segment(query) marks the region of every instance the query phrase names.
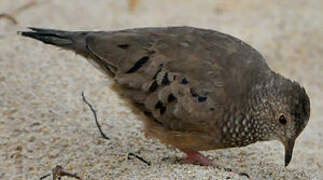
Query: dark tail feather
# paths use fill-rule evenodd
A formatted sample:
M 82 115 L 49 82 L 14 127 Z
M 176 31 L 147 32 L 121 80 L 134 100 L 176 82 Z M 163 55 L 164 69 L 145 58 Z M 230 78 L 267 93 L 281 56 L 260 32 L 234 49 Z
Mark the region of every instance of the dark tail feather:
M 99 65 L 100 69 L 112 76 L 114 76 L 116 69 L 113 65 L 110 65 L 107 61 L 103 60 L 92 53 L 88 50 L 86 42 L 86 39 L 91 32 L 87 31 L 74 31 L 76 32 L 69 31 L 65 31 L 50 29 L 46 29 L 30 27 L 28 28 L 32 31 L 24 31 L 18 32 L 18 34 L 38 40 L 44 42 L 44 43 L 53 45 L 67 49 L 72 50 L 78 54 L 82 55 L 86 57 L 90 57 L 90 59 L 92 59 Z
M 29 37 L 43 42 L 47 44 L 50 44 L 64 48 L 73 50 L 77 52 L 78 53 L 85 55 L 86 53 L 86 44 L 85 40 L 87 33 L 87 32 L 76 31 L 76 32 L 69 31 L 65 31 L 49 29 L 44 29 L 40 28 L 28 27 L 33 31 L 22 31 L 17 33 L 23 36 Z

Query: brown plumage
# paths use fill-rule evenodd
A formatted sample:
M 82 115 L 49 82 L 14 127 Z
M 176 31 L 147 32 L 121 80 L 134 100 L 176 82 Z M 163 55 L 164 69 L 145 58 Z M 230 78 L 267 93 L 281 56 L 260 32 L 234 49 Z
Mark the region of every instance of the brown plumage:
M 149 135 L 159 138 L 163 143 L 170 144 L 188 154 L 184 162 L 205 165 L 209 165 L 213 163 L 197 152 L 216 149 L 245 146 L 257 141 L 272 140 L 280 140 L 285 146 L 285 165 L 287 166 L 291 159 L 295 140 L 305 127 L 309 119 L 310 113 L 310 102 L 305 90 L 300 85 L 285 78 L 271 70 L 260 53 L 242 41 L 231 36 L 216 31 L 187 27 L 171 27 L 167 28 L 145 28 L 106 32 L 74 32 L 35 28 L 21 34 L 44 42 L 75 51 L 77 53 L 86 57 L 107 74 L 114 79 L 118 87 L 117 92 L 128 99 L 148 117 L 144 119 L 145 125 L 145 132 Z

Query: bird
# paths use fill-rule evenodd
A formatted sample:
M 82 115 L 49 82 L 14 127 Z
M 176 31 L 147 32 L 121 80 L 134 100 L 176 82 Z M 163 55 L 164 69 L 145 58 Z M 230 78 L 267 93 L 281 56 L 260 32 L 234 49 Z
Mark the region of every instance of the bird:
M 143 129 L 146 135 L 157 138 L 161 142 L 174 147 L 186 154 L 179 162 L 190 164 L 208 166 L 214 165 L 213 161 L 203 155 L 200 151 L 205 151 L 248 146 L 256 142 L 278 140 L 285 147 L 285 168 L 289 164 L 292 158 L 295 141 L 307 125 L 310 117 L 310 100 L 304 88 L 297 82 L 284 77 L 270 68 L 265 59 L 257 50 L 241 40 L 230 35 L 214 30 L 183 26 L 173 26 L 171 27 L 154 27 L 138 28 L 110 31 L 67 31 L 32 27 L 28 30 L 18 32 L 20 35 L 31 38 L 68 50 L 72 50 L 77 54 L 83 56 L 115 82 L 116 87 L 115 91 L 123 98 L 127 99 L 144 116 L 142 120 L 144 125 Z

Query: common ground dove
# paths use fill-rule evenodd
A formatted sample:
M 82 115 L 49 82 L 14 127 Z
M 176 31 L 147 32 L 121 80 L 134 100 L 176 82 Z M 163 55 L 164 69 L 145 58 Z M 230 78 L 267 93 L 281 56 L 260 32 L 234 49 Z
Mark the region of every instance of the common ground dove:
M 204 165 L 210 165 L 214 163 L 197 151 L 202 151 L 245 146 L 258 141 L 279 140 L 285 146 L 285 167 L 291 161 L 295 140 L 304 129 L 309 120 L 310 112 L 310 103 L 309 98 L 304 89 L 298 83 L 285 78 L 271 70 L 260 53 L 250 46 L 237 38 L 216 31 L 189 27 L 167 27 L 165 28 L 144 28 L 105 32 L 80 31 L 76 32 L 47 29 L 33 28 L 29 31 L 21 32 L 22 36 L 27 36 L 43 42 L 71 50 L 87 58 L 103 71 L 116 82 L 118 93 L 127 99 L 145 114 L 144 122 L 145 126 L 144 130 L 147 134 L 158 138 L 161 142 L 172 145 L 188 155 L 181 162 Z

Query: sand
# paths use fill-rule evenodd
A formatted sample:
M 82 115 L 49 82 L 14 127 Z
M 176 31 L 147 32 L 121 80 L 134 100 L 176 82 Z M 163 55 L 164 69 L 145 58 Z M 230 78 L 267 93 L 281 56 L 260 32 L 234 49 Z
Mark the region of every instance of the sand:
M 5 19 L 0 19 L 0 180 L 37 179 L 49 173 L 58 164 L 86 179 L 239 179 L 249 179 L 244 175 L 238 173 L 247 173 L 251 179 L 323 179 L 323 101 L 323 57 L 323 0 L 275 0 L 269 1 L 247 0 L 243 1 L 229 0 L 216 1 L 212 0 L 140 0 L 132 13 L 129 9 L 127 0 L 93 0 L 89 1 L 77 0 L 37 0 L 38 4 L 16 15 L 17 25 Z M 260 51 L 266 58 L 269 65 L 276 71 L 304 85 L 311 99 L 311 118 L 309 124 L 296 142 L 293 160 L 286 169 L 283 165 L 284 146 L 275 141 L 258 143 L 242 148 L 203 152 L 215 161 L 218 167 L 203 167 L 191 165 L 181 165 L 175 161 L 184 154 L 174 148 L 165 146 L 155 139 L 147 139 L 141 130 L 141 123 L 128 107 L 111 89 L 112 81 L 99 71 L 94 68 L 83 58 L 73 53 L 49 46 L 33 40 L 17 36 L 15 31 L 24 30 L 26 26 L 31 26 L 72 30 L 113 30 L 136 27 L 163 26 L 173 26 L 183 25 L 214 29 L 233 35 L 247 42 Z M 111 140 L 102 139 L 94 122 L 92 113 L 83 102 L 81 95 L 82 90 L 98 112 L 98 117 L 104 131 Z M 11 12 L 27 3 L 27 0 L 0 0 L 0 13 Z M 151 163 L 150 167 L 136 158 L 126 158 L 130 152 L 139 155 Z

